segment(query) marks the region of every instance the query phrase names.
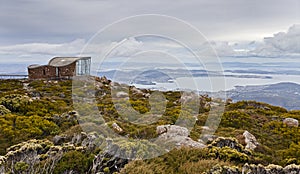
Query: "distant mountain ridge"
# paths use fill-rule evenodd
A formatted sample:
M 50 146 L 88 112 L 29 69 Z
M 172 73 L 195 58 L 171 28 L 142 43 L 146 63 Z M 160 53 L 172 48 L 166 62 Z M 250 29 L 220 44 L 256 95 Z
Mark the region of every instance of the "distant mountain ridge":
M 299 110 L 300 108 L 300 84 L 288 82 L 282 82 L 280 83 L 267 85 L 249 86 L 238 86 L 234 89 L 230 90 L 226 92 L 227 96 L 235 101 L 248 100 L 254 100 L 262 102 L 265 102 L 274 105 L 283 107 L 288 109 L 289 110 Z

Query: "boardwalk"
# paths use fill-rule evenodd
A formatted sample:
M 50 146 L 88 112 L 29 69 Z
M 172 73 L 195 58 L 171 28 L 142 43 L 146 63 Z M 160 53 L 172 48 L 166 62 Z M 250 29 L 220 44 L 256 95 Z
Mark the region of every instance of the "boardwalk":
M 0 79 L 24 79 L 28 78 L 28 75 L 24 75 L 12 74 L 0 74 Z

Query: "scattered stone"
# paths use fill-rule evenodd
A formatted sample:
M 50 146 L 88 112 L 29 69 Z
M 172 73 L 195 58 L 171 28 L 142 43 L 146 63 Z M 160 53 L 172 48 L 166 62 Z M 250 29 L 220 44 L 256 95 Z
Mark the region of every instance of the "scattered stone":
M 5 173 L 6 172 L 5 169 L 4 165 L 5 165 L 6 160 L 4 156 L 0 156 L 0 173 Z
M 210 131 L 212 130 L 207 126 L 202 126 L 201 128 L 203 129 L 201 130 Z
M 34 98 L 38 98 L 42 97 L 41 93 L 37 91 L 33 91 L 29 93 L 30 96 Z
M 3 156 L 0 156 L 0 167 L 3 163 L 4 165 L 6 161 L 6 158 Z
M 59 97 L 64 98 L 66 98 L 66 95 L 64 93 L 60 93 L 59 96 Z
M 144 93 L 139 89 L 135 87 L 132 87 L 131 90 L 133 94 L 145 95 L 144 94 Z
M 108 84 L 112 81 L 108 80 L 105 76 L 101 77 L 94 77 L 96 78 L 92 80 L 94 80 L 98 83 L 99 82 L 103 84 L 101 85 L 105 84 Z M 97 85 L 97 84 L 96 83 L 96 85 Z
M 203 144 L 203 143 L 192 140 L 190 137 L 186 137 L 184 138 L 178 139 L 180 140 L 176 143 L 176 147 L 185 147 L 200 148 L 204 148 L 207 146 Z
M 267 166 L 266 167 L 260 164 L 256 165 L 254 164 L 250 164 L 250 165 L 246 163 L 243 167 L 242 170 L 242 174 L 299 174 L 300 172 L 300 166 L 298 165 L 292 164 L 287 166 L 283 168 L 283 167 L 277 165 L 271 164 Z
M 113 129 L 117 131 L 118 132 L 123 132 L 123 130 L 117 123 L 113 123 L 112 125 Z
M 96 81 L 95 82 L 95 87 L 98 89 L 100 89 L 104 86 L 102 82 Z
M 178 99 L 179 103 L 186 104 L 197 101 L 199 102 L 199 99 L 197 94 L 190 92 L 192 93 L 184 93 L 182 94 L 180 99 L 179 100 Z
M 167 130 L 167 126 L 171 126 L 169 125 L 163 125 L 161 126 L 157 126 L 156 131 L 157 134 L 160 135 L 167 132 L 168 128 Z
M 291 118 L 285 118 L 283 121 L 283 123 L 289 126 L 290 127 L 298 127 L 299 125 L 299 123 L 297 119 Z
M 208 173 L 209 174 L 241 174 L 240 170 L 236 167 L 232 167 L 226 166 L 215 165 Z
M 226 147 L 227 147 L 237 150 L 239 152 L 240 152 L 244 153 L 244 149 L 242 145 L 237 142 L 239 141 L 235 138 L 231 138 L 219 137 L 213 141 L 209 146 L 213 146 L 221 148 Z
M 129 97 L 127 93 L 122 91 L 118 92 L 116 94 L 117 99 L 118 98 L 125 98 Z
M 10 113 L 12 112 L 4 106 L 2 105 L 0 105 L 0 115 L 4 115 Z
M 39 156 L 40 154 L 44 154 L 45 153 L 49 150 L 50 146 L 53 146 L 53 143 L 47 140 L 37 140 L 33 139 L 26 142 L 23 142 L 10 147 L 6 150 L 8 151 L 6 155 L 0 159 L 1 163 L 3 163 L 3 165 L 0 164 L 0 167 L 1 173 L 10 173 L 9 171 L 14 170 L 10 168 L 5 168 L 8 166 L 14 166 L 15 163 L 22 162 L 27 163 L 29 167 L 28 170 L 33 169 L 36 164 L 40 161 Z M 24 173 L 31 173 L 33 172 L 27 171 Z
M 226 105 L 233 103 L 233 100 L 230 98 L 226 99 L 226 103 L 225 101 Z
M 64 143 L 66 139 L 66 137 L 58 135 L 57 135 L 53 137 L 53 141 L 54 145 L 60 145 Z
M 247 149 L 254 150 L 259 144 L 256 139 L 256 137 L 247 131 L 246 130 L 243 134 L 243 135 L 245 139 L 246 146 L 245 148 Z
M 71 111 L 67 114 L 72 115 L 78 115 L 77 111 Z
M 201 135 L 201 138 L 200 138 L 203 142 L 207 142 L 208 143 L 213 141 L 218 138 L 217 136 L 209 134 L 205 134 Z
M 214 102 L 209 102 L 209 103 L 211 107 L 220 106 L 220 103 Z
M 110 173 L 118 173 L 120 169 L 121 169 L 130 161 L 127 159 L 119 158 L 119 157 L 111 155 L 109 152 L 103 152 L 105 153 L 101 153 L 96 156 L 93 162 L 91 173 L 102 174 L 107 173 L 108 170 L 109 172 Z
M 87 134 L 84 132 L 79 133 L 81 134 L 75 134 L 72 139 L 71 142 L 73 144 L 77 145 L 81 145 L 82 141 L 86 138 L 87 138 Z

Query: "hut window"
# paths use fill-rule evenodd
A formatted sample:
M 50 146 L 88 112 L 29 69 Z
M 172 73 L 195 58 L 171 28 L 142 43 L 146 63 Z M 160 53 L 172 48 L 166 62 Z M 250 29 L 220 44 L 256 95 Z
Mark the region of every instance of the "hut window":
M 56 77 L 60 76 L 59 75 L 59 69 L 60 68 L 56 67 Z

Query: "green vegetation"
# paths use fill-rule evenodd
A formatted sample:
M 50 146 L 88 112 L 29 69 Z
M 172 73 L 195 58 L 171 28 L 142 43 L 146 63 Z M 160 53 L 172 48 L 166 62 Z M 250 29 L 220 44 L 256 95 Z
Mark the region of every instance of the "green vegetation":
M 5 149 L 12 145 L 29 139 L 38 138 L 44 138 L 48 136 L 54 135 L 59 133 L 60 131 L 59 127 L 54 123 L 43 118 L 39 116 L 20 116 L 8 114 L 10 115 L 0 116 L 0 153 L 4 154 L 5 153 Z
M 87 86 L 87 90 L 96 92 L 97 110 L 92 110 L 88 102 L 82 103 L 74 109 L 71 95 L 72 85 L 70 80 L 51 81 L 38 80 L 34 81 L 0 80 L 0 155 L 6 154 L 9 146 L 11 151 L 14 145 L 32 139 L 42 140 L 46 139 L 51 140 L 56 134 L 65 137 L 64 142 L 71 142 L 73 136 L 87 130 L 102 132 L 101 138 L 105 138 L 106 130 L 99 130 L 98 126 L 105 123 L 118 134 L 124 136 L 130 140 L 115 139 L 121 150 L 132 149 L 136 146 L 144 148 L 152 148 L 153 152 L 158 149 L 146 140 L 158 137 L 156 130 L 157 125 L 175 124 L 179 117 L 184 117 L 184 121 L 191 120 L 197 117 L 196 123 L 190 134 L 191 138 L 196 141 L 200 138 L 211 108 L 207 103 L 213 100 L 206 96 L 181 113 L 182 107 L 180 102 L 181 92 L 163 92 L 166 98 L 166 110 L 160 118 L 158 112 L 142 119 L 145 121 L 156 120 L 152 124 L 144 125 L 131 123 L 138 119 L 135 114 L 127 117 L 121 116 L 112 100 L 110 81 L 104 82 L 98 88 Z M 267 165 L 272 164 L 284 165 L 293 164 L 300 164 L 300 127 L 290 127 L 281 121 L 285 118 L 292 118 L 300 120 L 300 111 L 288 111 L 283 108 L 269 105 L 269 104 L 252 101 L 241 101 L 234 103 L 226 104 L 225 111 L 222 115 L 220 124 L 215 134 L 219 137 L 231 137 L 233 142 L 238 145 L 234 148 L 227 146 L 220 146 L 210 140 L 211 145 L 204 149 L 182 148 L 173 150 L 166 154 L 152 159 L 131 161 L 122 169 L 121 173 L 199 173 L 206 172 L 213 168 L 228 166 L 241 167 L 246 163 Z M 86 173 L 90 172 L 93 159 L 103 149 L 95 148 L 79 150 L 72 146 L 67 146 L 53 169 L 54 174 L 72 170 L 78 173 Z M 150 111 L 149 95 L 154 91 L 143 89 L 136 92 L 138 88 L 130 87 L 129 100 L 119 103 L 118 107 L 129 106 L 139 113 L 144 114 Z M 242 133 L 247 130 L 255 136 L 259 144 L 254 151 L 244 151 L 246 143 Z M 23 173 L 28 171 L 31 166 L 23 161 L 12 164 L 16 173 Z M 114 172 L 109 164 L 111 157 L 106 157 L 100 172 L 109 173 Z M 46 164 L 49 154 L 40 154 L 41 165 Z M 114 122 L 123 130 L 119 132 L 112 128 Z M 199 105 L 199 115 L 191 114 L 191 110 L 196 109 Z M 143 151 L 137 151 L 138 157 L 144 158 Z M 212 114 L 210 119 L 217 120 L 218 115 Z M 78 96 L 85 97 L 84 93 L 79 92 Z M 80 115 L 80 125 L 78 125 L 78 115 Z M 131 140 L 140 139 L 140 143 Z M 157 107 L 164 105 L 163 101 Z M 222 105 L 221 101 L 214 101 Z
M 66 171 L 72 171 L 78 173 L 86 173 L 88 172 L 93 160 L 93 158 L 94 156 L 90 154 L 85 154 L 81 152 L 75 151 L 69 151 L 64 154 L 62 158 L 58 161 L 57 165 L 56 165 L 53 173 L 56 174 L 60 174 L 65 172 Z
M 208 149 L 198 149 L 183 148 L 179 149 L 175 149 L 170 152 L 169 153 L 156 158 L 141 161 L 141 160 L 134 161 L 125 166 L 125 168 L 120 172 L 123 173 L 138 174 L 143 173 L 147 174 L 164 173 L 172 174 L 181 173 L 200 173 L 205 172 L 209 169 L 218 164 L 223 166 L 226 165 L 233 165 L 232 163 L 218 160 L 213 158 L 209 155 L 210 153 Z
M 16 80 L 1 80 L 0 85 L 0 154 L 5 154 L 8 147 L 23 141 L 35 138 L 39 139 L 44 138 L 48 138 L 66 130 L 77 123 L 77 121 L 66 119 L 62 114 L 72 110 L 70 105 L 71 101 L 71 81 L 58 81 L 57 83 L 44 81 L 36 81 L 28 82 Z
M 23 162 L 17 162 L 14 167 L 18 173 L 24 173 L 22 172 L 26 173 L 25 172 L 28 168 L 29 167 L 27 163 Z

